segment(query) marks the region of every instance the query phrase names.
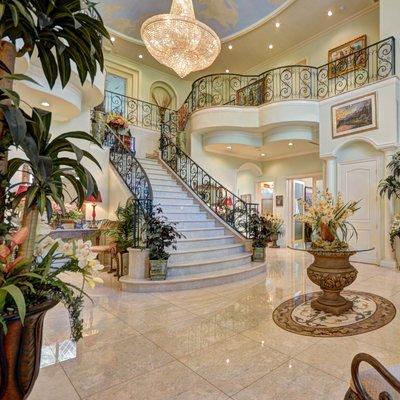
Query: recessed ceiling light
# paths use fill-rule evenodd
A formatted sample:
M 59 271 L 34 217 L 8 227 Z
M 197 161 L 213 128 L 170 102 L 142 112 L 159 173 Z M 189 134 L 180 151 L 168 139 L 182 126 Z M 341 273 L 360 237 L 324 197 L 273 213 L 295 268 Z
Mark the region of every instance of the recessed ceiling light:
M 279 28 L 280 26 L 280 22 L 276 22 L 275 24 L 276 28 Z
M 273 49 L 273 44 L 269 44 L 268 48 L 271 50 Z
M 50 107 L 50 103 L 46 102 L 48 101 L 43 101 L 39 104 L 42 106 L 46 107 Z
M 141 54 L 140 53 L 138 57 L 141 59 L 143 59 L 143 55 Z
M 231 45 L 228 45 L 228 49 L 231 50 L 233 49 L 233 45 L 229 44 Z
M 329 10 L 327 14 L 328 16 L 332 16 L 333 14 L 332 10 Z
M 261 153 L 261 156 L 264 157 L 267 155 L 265 153 Z
M 228 69 L 226 69 L 225 72 L 228 73 L 231 71 Z
M 115 42 L 116 40 L 117 39 L 113 36 L 111 36 L 110 40 L 112 41 L 110 42 Z
M 232 146 L 226 146 L 227 149 L 230 150 L 232 149 Z
M 293 143 L 291 142 L 288 143 L 289 146 L 293 146 Z

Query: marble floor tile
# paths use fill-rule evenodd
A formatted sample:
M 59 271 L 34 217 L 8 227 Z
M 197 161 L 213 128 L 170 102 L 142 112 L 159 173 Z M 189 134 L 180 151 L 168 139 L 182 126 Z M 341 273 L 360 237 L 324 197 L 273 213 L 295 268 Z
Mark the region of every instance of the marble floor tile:
M 283 365 L 276 369 L 232 397 L 237 400 L 342 400 L 348 388 L 348 384 L 343 381 L 325 373 L 297 360 L 289 360 Z
M 289 357 L 260 343 L 239 335 L 212 346 L 205 352 L 201 351 L 180 359 L 182 362 L 208 381 L 228 395 L 233 395 L 273 370 L 289 359 Z
M 29 400 L 81 400 L 67 376 L 59 364 L 48 367 L 42 368 L 39 375 L 32 392 L 29 397 Z
M 194 320 L 182 321 L 172 327 L 167 327 L 151 331 L 146 333 L 146 337 L 158 345 L 166 351 L 176 357 L 183 356 L 206 348 L 216 343 L 218 343 L 236 334 L 233 331 L 225 328 L 207 319 L 198 318 Z
M 112 399 L 125 400 L 226 400 L 230 398 L 226 395 L 184 366 L 178 362 L 173 362 L 163 367 L 153 371 L 141 377 L 129 381 L 86 399 L 84 400 L 108 400 Z
M 168 354 L 142 336 L 135 336 L 114 344 L 107 345 L 94 351 L 84 352 L 78 352 L 76 358 L 66 361 L 61 364 L 72 383 L 81 397 L 86 397 L 95 393 L 103 391 L 110 387 L 124 382 L 137 376 L 142 375 L 173 361 L 173 358 Z

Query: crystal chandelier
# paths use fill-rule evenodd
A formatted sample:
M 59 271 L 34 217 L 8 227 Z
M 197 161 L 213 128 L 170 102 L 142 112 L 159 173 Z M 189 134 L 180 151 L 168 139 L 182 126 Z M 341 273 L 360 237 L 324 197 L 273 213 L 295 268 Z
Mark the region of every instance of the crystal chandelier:
M 146 20 L 141 27 L 141 36 L 150 54 L 159 62 L 171 68 L 182 78 L 191 72 L 201 70 L 206 68 L 212 64 L 218 55 L 221 49 L 221 43 L 219 38 L 215 32 L 206 25 L 195 18 L 192 0 L 173 0 L 172 3 L 170 14 L 163 14 L 154 16 Z

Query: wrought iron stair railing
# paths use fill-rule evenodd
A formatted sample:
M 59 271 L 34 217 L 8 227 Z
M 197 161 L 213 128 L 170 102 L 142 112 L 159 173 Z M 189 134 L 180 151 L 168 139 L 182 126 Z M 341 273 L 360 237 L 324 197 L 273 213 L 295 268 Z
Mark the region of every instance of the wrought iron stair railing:
M 140 163 L 136 158 L 133 152 L 112 129 L 107 126 L 105 128 L 103 145 L 109 148 L 109 157 L 111 163 L 132 194 L 132 201 L 134 206 L 133 227 L 133 240 L 135 248 L 145 247 L 146 241 L 144 234 L 144 227 L 146 216 L 150 215 L 153 209 L 153 193 L 150 181 L 145 171 Z
M 249 225 L 250 217 L 252 213 L 258 213 L 258 204 L 245 202 L 211 176 L 182 150 L 176 142 L 176 136 L 167 122 L 162 125 L 160 145 L 161 158 L 188 186 L 204 203 L 209 208 L 231 227 L 246 238 L 250 238 Z

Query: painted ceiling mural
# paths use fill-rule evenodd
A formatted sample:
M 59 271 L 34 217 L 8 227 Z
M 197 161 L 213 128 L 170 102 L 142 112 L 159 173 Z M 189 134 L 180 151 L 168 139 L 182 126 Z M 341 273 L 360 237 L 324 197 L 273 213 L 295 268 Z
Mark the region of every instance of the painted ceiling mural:
M 193 0 L 196 18 L 213 28 L 222 39 L 237 33 L 245 29 L 263 19 L 283 4 L 288 0 Z M 169 13 L 171 5 L 171 0 L 98 0 L 100 10 L 106 24 L 108 26 L 116 31 L 136 39 L 140 39 L 140 28 L 143 22 L 148 18 L 156 14 L 165 13 Z

